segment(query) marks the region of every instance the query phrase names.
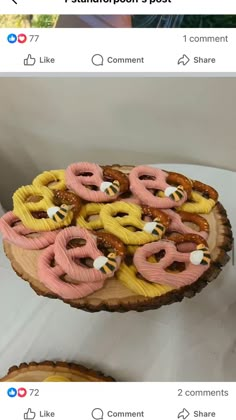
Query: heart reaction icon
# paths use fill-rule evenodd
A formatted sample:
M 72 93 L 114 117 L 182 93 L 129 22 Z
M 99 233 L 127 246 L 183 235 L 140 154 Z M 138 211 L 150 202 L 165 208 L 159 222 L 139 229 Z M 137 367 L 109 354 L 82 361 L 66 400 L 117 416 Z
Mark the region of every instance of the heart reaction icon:
M 18 37 L 18 42 L 22 44 L 26 42 L 27 40 L 27 36 L 24 34 L 19 34 Z
M 18 396 L 22 398 L 26 396 L 27 394 L 27 390 L 24 388 L 19 388 L 18 391 Z

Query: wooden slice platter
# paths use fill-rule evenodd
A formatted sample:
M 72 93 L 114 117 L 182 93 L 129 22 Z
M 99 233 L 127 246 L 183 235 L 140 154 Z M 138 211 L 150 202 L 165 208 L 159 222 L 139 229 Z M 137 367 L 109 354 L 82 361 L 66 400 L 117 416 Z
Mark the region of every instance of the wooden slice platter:
M 11 263 L 14 270 L 22 279 L 26 280 L 39 296 L 40 295 L 51 298 L 58 298 L 75 308 L 81 309 L 92 312 L 97 312 L 103 310 L 113 312 L 124 312 L 132 310 L 141 311 L 158 308 L 165 305 L 180 301 L 185 297 L 192 297 L 203 289 L 206 285 L 217 277 L 221 271 L 223 266 L 228 262 L 229 258 L 228 252 L 231 250 L 233 241 L 232 236 L 231 226 L 224 207 L 218 202 L 210 214 L 200 215 L 207 219 L 210 227 L 210 234 L 208 240 L 209 247 L 211 254 L 211 263 L 209 269 L 196 281 L 192 284 L 178 289 L 173 290 L 160 296 L 149 298 L 136 294 L 129 289 L 115 277 L 106 280 L 105 287 L 98 291 L 84 298 L 71 300 L 64 300 L 53 293 L 40 282 L 37 275 L 37 261 L 41 252 L 40 250 L 25 250 L 8 242 L 4 241 L 4 250 Z M 126 173 L 130 173 L 131 167 L 121 167 L 117 165 L 112 167 L 121 170 Z
M 113 382 L 114 380 L 112 377 L 105 376 L 101 373 L 73 363 L 59 362 L 43 361 L 45 362 L 37 363 L 33 362 L 28 364 L 24 363 L 20 364 L 19 367 L 15 366 L 11 367 L 8 372 L 7 375 L 0 379 L 0 382 L 58 382 L 63 382 L 62 378 L 66 379 L 63 381 L 74 382 Z

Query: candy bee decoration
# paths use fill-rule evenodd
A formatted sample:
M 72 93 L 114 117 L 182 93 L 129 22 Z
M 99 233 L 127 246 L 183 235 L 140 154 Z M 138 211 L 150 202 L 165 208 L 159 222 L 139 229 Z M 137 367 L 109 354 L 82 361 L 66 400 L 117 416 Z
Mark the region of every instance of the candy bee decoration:
M 209 214 L 216 204 L 218 200 L 218 194 L 216 190 L 210 186 L 201 182 L 197 181 L 192 181 L 193 189 L 191 193 L 190 201 L 185 202 L 181 207 L 176 210 L 181 210 L 192 213 L 196 213 Z M 207 198 L 201 194 L 205 194 L 209 197 Z
M 145 166 L 137 166 L 132 169 L 129 176 L 130 186 L 131 191 L 143 204 L 147 204 L 152 207 L 162 209 L 166 209 L 181 206 L 190 196 L 192 189 L 192 184 L 190 180 L 183 175 L 172 172 L 168 173 L 156 168 Z M 164 197 L 155 196 L 152 191 L 156 191 L 160 190 L 164 192 Z M 174 188 L 172 184 L 177 185 Z
M 142 205 L 144 206 L 141 206 L 143 216 L 144 215 L 149 217 L 154 220 L 150 222 L 145 222 L 143 229 L 146 232 L 150 233 L 158 238 L 155 239 L 159 239 L 164 235 L 166 228 L 167 227 L 168 227 L 170 222 L 169 217 L 170 216 L 165 217 L 164 215 L 165 213 L 155 208 L 152 208 L 148 206 Z
M 187 234 L 185 235 L 177 235 L 171 240 L 163 240 L 153 243 L 146 244 L 138 249 L 137 250 L 134 255 L 133 262 L 138 272 L 148 281 L 177 288 L 190 284 L 197 280 L 210 266 L 210 253 L 207 245 L 205 241 L 201 236 L 192 234 Z M 196 250 L 189 253 L 179 252 L 176 247 L 187 242 L 196 243 Z M 185 270 L 178 272 L 172 272 L 167 270 L 174 262 L 180 262 L 185 263 Z M 165 255 L 159 262 L 155 263 L 147 261 L 148 258 L 155 254 L 157 254 L 161 251 L 165 251 Z
M 85 200 L 91 202 L 107 202 L 114 201 L 121 194 L 129 190 L 129 181 L 127 176 L 123 173 L 117 170 L 114 170 L 108 166 L 103 168 L 98 165 L 93 163 L 82 162 L 80 163 L 75 163 L 69 166 L 66 170 L 66 179 L 67 187 L 69 188 Z
M 63 230 L 58 234 L 54 244 L 43 251 L 39 257 L 38 264 L 38 270 L 39 280 L 54 293 L 64 299 L 76 299 L 86 296 L 103 287 L 105 279 L 113 276 L 115 272 L 119 267 L 125 252 L 124 245 L 113 235 L 104 233 L 95 236 L 90 232 L 85 229 L 73 226 Z M 107 246 L 115 250 L 110 254 L 106 257 L 98 248 L 99 244 Z M 69 248 L 69 245 L 72 240 L 83 240 L 86 244 L 81 244 L 75 247 Z M 80 262 L 86 259 L 93 260 L 92 267 L 88 267 Z M 65 281 L 60 278 L 65 275 L 69 276 L 72 282 Z M 53 261 L 55 261 L 55 265 L 51 266 Z
M 74 206 L 69 206 L 65 204 L 64 204 L 59 207 L 58 206 L 52 207 L 51 207 L 47 210 L 47 214 L 49 218 L 50 218 L 55 222 L 57 223 L 58 221 L 59 223 L 64 220 L 65 220 L 70 211 L 73 207 Z
M 119 202 L 104 205 L 101 210 L 100 215 L 104 228 L 107 232 L 114 233 L 125 245 L 140 245 L 160 239 L 165 234 L 165 230 L 168 226 L 170 221 L 168 215 L 157 209 L 151 209 L 150 207 L 146 206 L 141 207 L 134 204 L 118 201 Z M 153 218 L 152 222 L 146 222 L 142 220 L 142 215 L 150 216 Z M 119 217 L 119 213 L 125 214 L 123 217 Z M 130 228 L 134 228 L 134 231 L 131 230 Z

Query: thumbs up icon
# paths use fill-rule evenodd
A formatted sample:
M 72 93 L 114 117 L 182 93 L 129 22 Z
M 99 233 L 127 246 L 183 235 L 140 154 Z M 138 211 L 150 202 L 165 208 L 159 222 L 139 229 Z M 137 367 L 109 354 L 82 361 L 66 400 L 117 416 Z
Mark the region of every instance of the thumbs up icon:
M 28 54 L 28 56 L 25 60 L 24 58 L 24 65 L 27 66 L 34 66 L 36 62 L 36 59 L 35 58 L 30 55 L 32 54 Z
M 24 419 L 27 420 L 35 419 L 36 415 L 36 413 L 31 410 L 31 409 L 30 407 L 26 413 L 24 413 Z

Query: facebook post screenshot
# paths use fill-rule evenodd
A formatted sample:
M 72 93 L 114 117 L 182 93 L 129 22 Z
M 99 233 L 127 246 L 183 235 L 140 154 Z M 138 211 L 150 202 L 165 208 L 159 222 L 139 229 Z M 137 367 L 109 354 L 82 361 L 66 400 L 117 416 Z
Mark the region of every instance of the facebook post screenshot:
M 31 0 L 1 0 L 0 9 L 0 340 L 0 419 L 11 420 L 131 420 L 198 420 L 205 419 L 226 420 L 235 418 L 236 368 L 236 277 L 234 239 L 236 224 L 236 202 L 233 185 L 236 179 L 235 121 L 236 69 L 236 3 L 231 0 Z

